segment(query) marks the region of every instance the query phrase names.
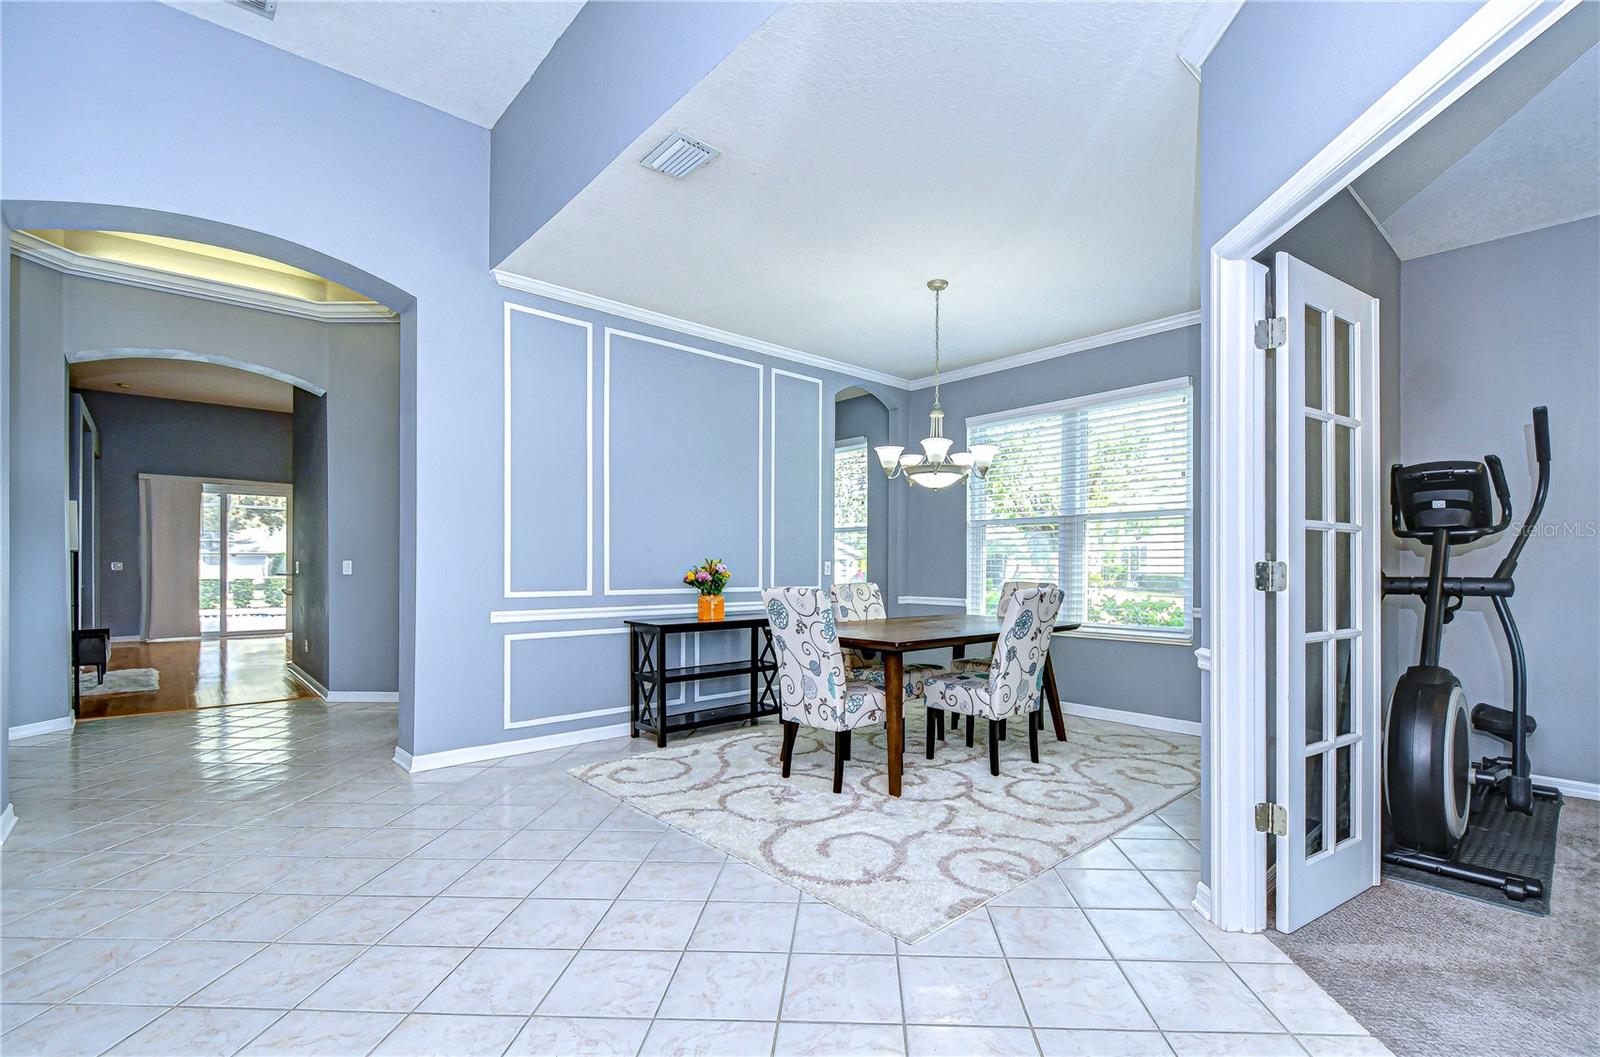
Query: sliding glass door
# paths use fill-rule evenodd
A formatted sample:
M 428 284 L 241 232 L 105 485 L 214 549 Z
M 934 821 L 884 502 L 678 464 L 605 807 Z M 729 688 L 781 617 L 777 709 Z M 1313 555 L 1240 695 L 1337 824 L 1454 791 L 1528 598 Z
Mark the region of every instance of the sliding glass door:
M 202 635 L 282 634 L 288 630 L 290 496 L 287 491 L 259 491 L 246 487 L 207 482 L 202 493 L 200 544 L 199 610 Z

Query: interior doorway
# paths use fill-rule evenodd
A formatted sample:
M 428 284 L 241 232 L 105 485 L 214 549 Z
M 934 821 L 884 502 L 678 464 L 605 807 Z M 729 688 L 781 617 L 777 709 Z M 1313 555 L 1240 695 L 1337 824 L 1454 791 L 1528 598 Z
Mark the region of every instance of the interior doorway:
M 199 545 L 199 578 L 198 605 L 201 635 L 207 637 L 287 634 L 291 629 L 289 598 L 293 593 L 289 563 L 292 550 L 292 486 L 241 482 L 206 482 L 202 488 Z

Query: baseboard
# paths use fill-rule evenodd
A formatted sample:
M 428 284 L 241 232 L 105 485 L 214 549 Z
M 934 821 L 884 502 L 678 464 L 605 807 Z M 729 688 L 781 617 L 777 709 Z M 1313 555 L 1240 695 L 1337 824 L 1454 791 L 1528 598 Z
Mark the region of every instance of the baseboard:
M 122 636 L 112 636 L 109 642 L 116 643 L 141 643 L 145 641 L 141 635 L 124 635 Z
M 286 662 L 286 668 L 290 676 L 320 698 L 327 700 L 328 690 L 317 679 L 305 671 L 292 661 Z
M 399 692 L 381 691 L 329 691 L 321 695 L 328 704 L 353 703 L 397 703 L 399 699 Z
M 17 820 L 12 805 L 8 803 L 0 814 L 0 846 L 2 846 L 14 827 Z
M 1531 776 L 1534 783 L 1554 787 L 1566 796 L 1588 800 L 1600 800 L 1600 783 L 1584 782 L 1535 774 Z
M 1199 737 L 1201 733 L 1201 724 L 1196 721 L 1187 721 L 1136 712 L 1063 701 L 1062 708 L 1066 714 Z
M 36 736 L 68 730 L 72 729 L 75 725 L 75 717 L 69 715 L 61 718 L 20 725 L 9 728 L 8 737 L 10 741 L 15 741 Z
M 1191 905 L 1194 910 L 1209 923 L 1212 919 L 1212 899 L 1210 887 L 1205 882 L 1197 882 L 1195 895 Z
M 453 766 L 482 762 L 628 735 L 628 724 L 620 723 L 530 738 L 417 755 L 413 755 L 397 747 L 392 761 L 404 770 L 415 773 Z

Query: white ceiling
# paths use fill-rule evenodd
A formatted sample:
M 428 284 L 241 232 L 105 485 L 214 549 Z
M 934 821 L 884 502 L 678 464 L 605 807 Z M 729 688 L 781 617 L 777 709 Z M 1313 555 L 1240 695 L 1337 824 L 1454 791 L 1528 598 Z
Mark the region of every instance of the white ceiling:
M 69 367 L 72 388 L 292 413 L 293 407 L 293 387 L 287 383 L 235 368 L 208 363 L 151 358 L 129 358 L 75 363 Z
M 484 127 L 492 127 L 578 12 L 582 2 L 410 2 L 328 2 L 324 0 L 280 0 L 272 21 L 223 0 L 168 1 L 171 6 Z
M 974 364 L 1192 310 L 1198 306 L 1196 155 L 1198 85 L 1176 54 L 1203 4 L 844 4 L 795 4 L 774 15 L 501 266 L 522 275 L 905 378 L 931 372 L 932 276 L 951 280 L 944 304 L 945 367 Z M 679 128 L 723 150 L 723 156 L 681 182 L 645 169 L 638 162 L 666 135 Z
M 1354 189 L 1403 261 L 1600 214 L 1600 45 L 1600 9 L 1584 3 L 1355 182 Z

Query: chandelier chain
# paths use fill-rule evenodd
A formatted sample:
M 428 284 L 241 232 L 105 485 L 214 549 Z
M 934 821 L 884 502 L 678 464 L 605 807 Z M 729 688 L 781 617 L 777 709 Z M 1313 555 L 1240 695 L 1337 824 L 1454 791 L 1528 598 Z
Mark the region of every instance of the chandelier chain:
M 935 289 L 935 390 L 933 407 L 940 410 L 941 336 L 940 301 L 942 291 Z

